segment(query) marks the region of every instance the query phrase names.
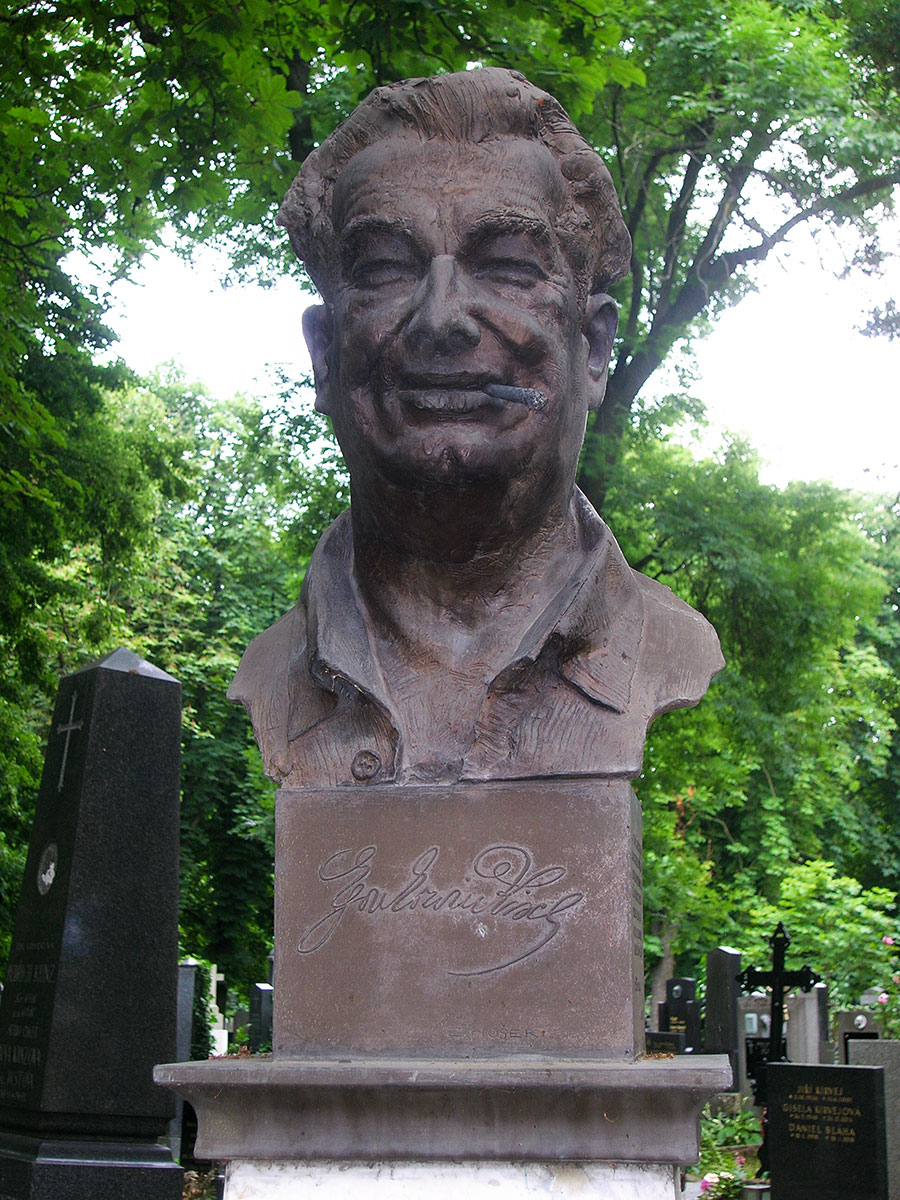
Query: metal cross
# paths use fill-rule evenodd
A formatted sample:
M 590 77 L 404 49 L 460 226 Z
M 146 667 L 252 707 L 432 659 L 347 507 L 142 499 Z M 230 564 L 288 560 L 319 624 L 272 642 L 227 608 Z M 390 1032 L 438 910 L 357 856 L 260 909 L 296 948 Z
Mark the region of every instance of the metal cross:
M 760 987 L 770 987 L 772 991 L 769 1039 L 769 1048 L 766 1062 L 784 1061 L 782 1046 L 784 1017 L 784 993 L 787 988 L 799 987 L 807 994 L 815 984 L 821 981 L 821 977 L 807 965 L 798 970 L 785 970 L 785 954 L 791 940 L 785 930 L 780 920 L 769 943 L 773 951 L 772 969 L 763 971 L 751 966 L 738 975 L 738 981 L 742 992 L 751 992 Z
M 76 689 L 72 695 L 68 722 L 57 727 L 56 731 L 57 735 L 65 734 L 65 742 L 56 791 L 61 792 L 63 788 L 64 778 L 67 762 L 70 738 L 73 732 L 81 731 L 84 720 L 74 721 L 74 717 L 78 693 Z

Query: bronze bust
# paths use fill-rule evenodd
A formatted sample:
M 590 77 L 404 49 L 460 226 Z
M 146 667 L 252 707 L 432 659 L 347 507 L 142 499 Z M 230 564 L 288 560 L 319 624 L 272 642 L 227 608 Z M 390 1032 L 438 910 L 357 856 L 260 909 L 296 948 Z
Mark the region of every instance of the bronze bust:
M 514 72 L 490 68 L 380 87 L 305 161 L 286 198 L 279 218 L 325 301 L 303 315 L 314 368 L 318 409 L 330 416 L 351 476 L 351 506 L 326 532 L 315 551 L 297 606 L 249 646 L 228 695 L 248 708 L 267 773 L 285 787 L 474 781 L 586 775 L 632 777 L 640 771 L 646 727 L 661 712 L 698 702 L 723 662 L 712 626 L 664 587 L 630 569 L 609 531 L 574 484 L 588 412 L 602 403 L 618 314 L 606 289 L 628 271 L 630 244 L 609 173 L 555 100 Z

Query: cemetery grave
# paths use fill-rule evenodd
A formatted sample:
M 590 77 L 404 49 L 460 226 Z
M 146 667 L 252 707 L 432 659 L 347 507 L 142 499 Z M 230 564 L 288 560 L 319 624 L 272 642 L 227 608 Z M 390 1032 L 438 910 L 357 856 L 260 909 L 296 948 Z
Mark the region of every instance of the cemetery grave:
M 879 1067 L 810 1066 L 771 1062 L 766 1067 L 768 1105 L 766 1142 L 772 1181 L 772 1200 L 888 1200 L 885 1137 L 885 1108 L 884 1069 Z
M 786 1060 L 787 1049 L 784 1034 L 784 995 L 787 988 L 798 987 L 807 992 L 822 979 L 806 965 L 798 970 L 788 970 L 785 965 L 785 955 L 791 941 L 780 921 L 770 940 L 772 951 L 772 969 L 763 970 L 750 966 L 740 973 L 739 980 L 741 990 L 752 992 L 759 988 L 771 987 L 771 1003 L 768 1033 L 752 1049 L 748 1070 L 754 1082 L 754 1090 L 757 1103 L 766 1104 L 766 1074 L 768 1064 Z
M 106 658 L 63 679 L 58 692 L 0 1009 L 0 1193 L 6 1199 L 101 1200 L 112 1193 L 120 1200 L 176 1200 L 181 1194 L 181 1171 L 158 1140 L 174 1111 L 173 1099 L 151 1081 L 154 1064 L 175 1053 L 179 839 L 180 684 L 124 648 Z

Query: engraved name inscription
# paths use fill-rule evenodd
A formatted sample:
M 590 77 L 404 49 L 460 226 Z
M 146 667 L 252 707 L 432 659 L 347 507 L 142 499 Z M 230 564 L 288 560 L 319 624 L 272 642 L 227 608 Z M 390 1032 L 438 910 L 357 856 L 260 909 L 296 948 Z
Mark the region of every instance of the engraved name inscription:
M 329 911 L 307 928 L 298 944 L 298 953 L 309 956 L 327 945 L 350 911 L 369 919 L 383 919 L 402 913 L 437 913 L 471 920 L 475 934 L 482 938 L 487 937 L 489 920 L 496 926 L 511 923 L 527 931 L 526 947 L 486 966 L 446 970 L 448 974 L 462 976 L 490 974 L 508 968 L 542 951 L 560 932 L 564 923 L 585 903 L 585 892 L 562 889 L 568 872 L 564 865 L 537 866 L 533 852 L 522 846 L 497 844 L 486 847 L 476 855 L 462 883 L 437 887 L 433 874 L 440 855 L 439 846 L 429 847 L 414 860 L 397 885 L 372 881 L 378 847 L 370 844 L 355 852 L 349 849 L 338 850 L 318 866 L 318 879 L 335 889 Z
M 828 1086 L 817 1084 L 800 1084 L 796 1090 L 789 1095 L 783 1107 L 784 1114 L 788 1117 L 787 1127 L 789 1138 L 803 1141 L 816 1141 L 852 1145 L 857 1141 L 857 1125 L 863 1114 L 855 1098 L 847 1094 L 842 1086 Z
M 35 1090 L 40 1086 L 44 1064 L 44 1048 L 57 973 L 57 963 L 46 959 L 58 952 L 58 945 L 52 940 L 14 942 L 5 978 L 0 1035 L 0 1104 L 27 1105 L 36 1102 Z

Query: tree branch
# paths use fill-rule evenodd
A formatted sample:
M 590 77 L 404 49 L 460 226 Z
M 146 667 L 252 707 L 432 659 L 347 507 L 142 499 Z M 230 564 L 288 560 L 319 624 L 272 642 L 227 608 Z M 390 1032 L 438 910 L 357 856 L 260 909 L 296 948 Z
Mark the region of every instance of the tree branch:
M 709 142 L 714 126 L 714 119 L 710 117 L 697 129 L 701 136 L 696 147 L 689 152 L 689 158 L 679 194 L 670 211 L 666 232 L 664 264 L 661 277 L 657 309 L 667 306 L 673 284 L 677 262 L 685 237 L 687 218 L 702 168 L 708 157 Z
M 292 160 L 301 163 L 312 148 L 312 127 L 310 117 L 301 105 L 294 110 L 293 121 L 287 136 Z M 297 92 L 302 96 L 306 96 L 310 72 L 310 63 L 298 53 L 294 52 L 284 73 L 289 90 Z

